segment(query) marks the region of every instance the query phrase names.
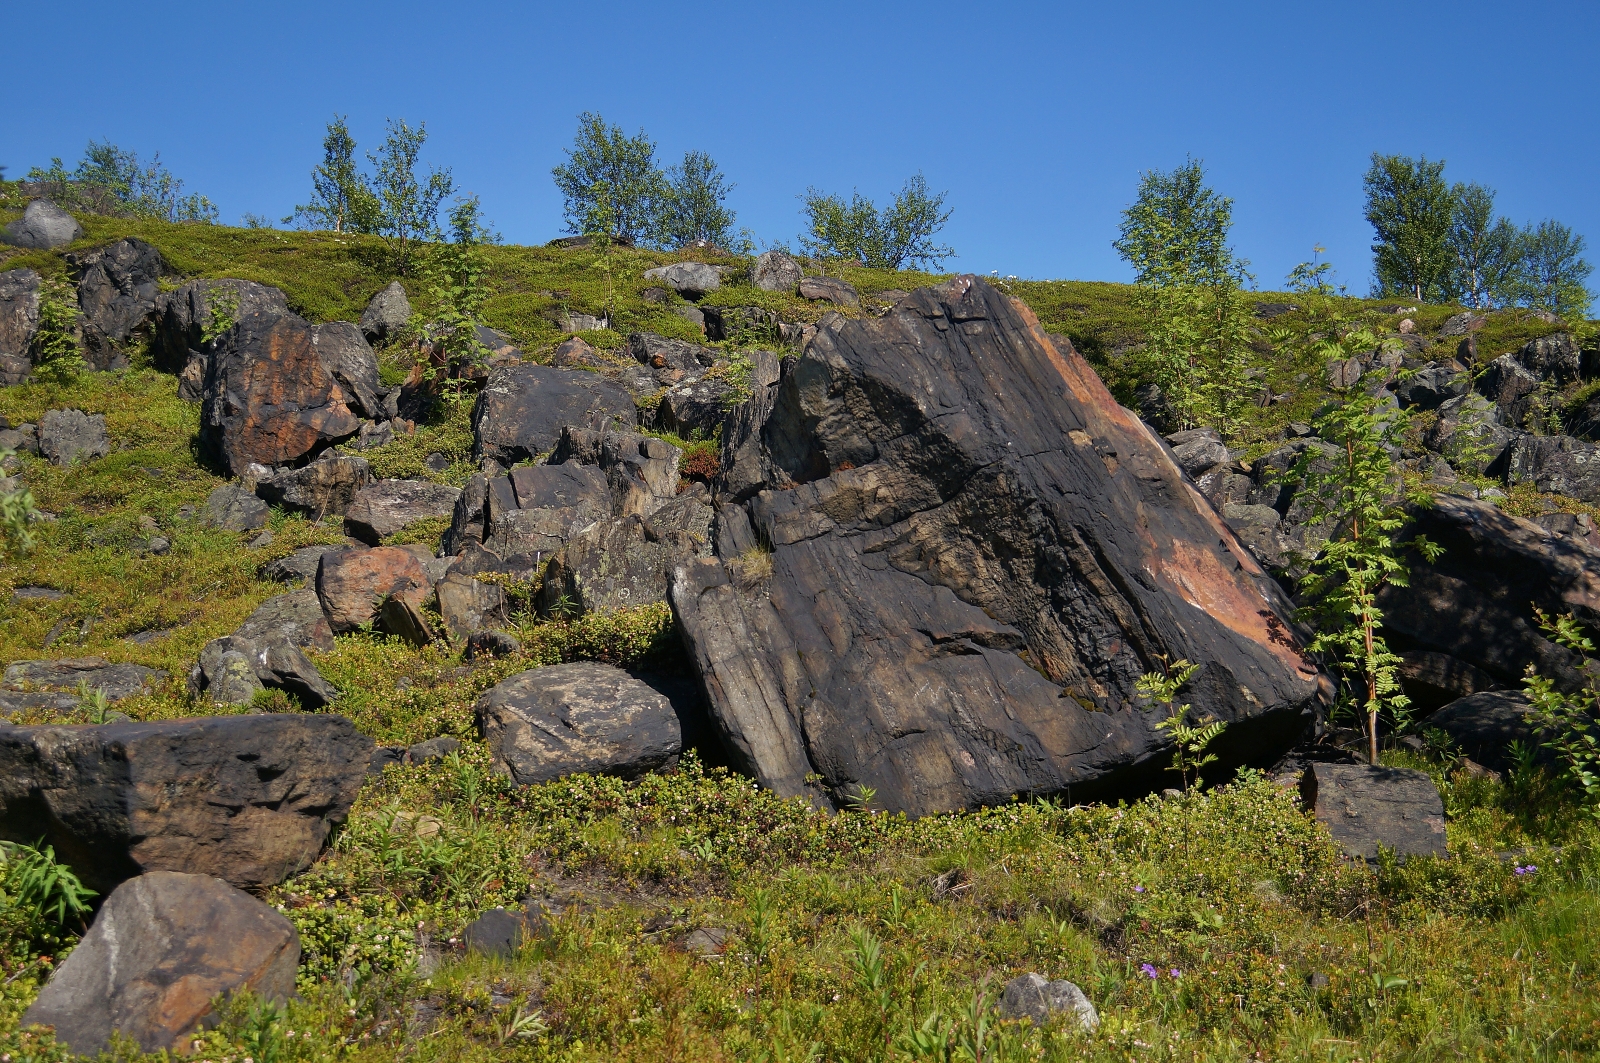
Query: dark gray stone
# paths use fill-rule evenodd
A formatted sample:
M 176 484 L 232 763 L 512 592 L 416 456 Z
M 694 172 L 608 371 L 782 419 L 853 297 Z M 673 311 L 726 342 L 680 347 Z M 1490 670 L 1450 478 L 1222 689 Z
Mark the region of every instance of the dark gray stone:
M 1506 772 L 1517 766 L 1510 747 L 1518 743 L 1535 752 L 1535 763 L 1548 768 L 1556 766 L 1553 752 L 1542 746 L 1541 737 L 1529 718 L 1530 705 L 1525 695 L 1515 691 L 1486 691 L 1464 697 L 1450 703 L 1428 717 L 1424 726 L 1443 730 L 1450 738 L 1455 748 L 1478 763 L 1492 770 Z
M 829 800 L 807 781 L 814 772 L 835 796 L 870 785 L 885 809 L 925 814 L 1071 790 L 1075 799 L 1148 785 L 1169 747 L 1153 713 L 1138 708 L 1136 686 L 1148 663 L 1166 656 L 1204 662 L 1183 695 L 1198 711 L 1226 720 L 1224 759 L 1265 761 L 1290 746 L 1309 719 L 1317 678 L 1294 634 L 1291 606 L 1210 507 L 1191 489 L 1159 440 L 1117 403 L 1067 341 L 1052 341 L 1019 305 L 980 279 L 961 277 L 912 294 L 884 318 L 855 321 L 833 316 L 782 379 L 776 404 L 761 433 L 773 476 L 745 505 L 768 555 L 731 567 L 727 557 L 679 566 L 670 591 L 675 614 L 735 767 L 781 793 Z
M 1491 676 L 1469 663 L 1444 653 L 1414 648 L 1403 652 L 1398 674 L 1405 693 L 1411 700 L 1410 710 L 1414 713 L 1426 714 L 1454 700 L 1471 694 L 1495 689 L 1500 685 Z
M 215 875 L 246 890 L 266 888 L 307 867 L 319 853 L 332 826 L 344 819 L 365 775 L 373 744 L 342 717 L 316 714 L 269 714 L 208 717 L 90 727 L 0 727 L 0 837 L 33 845 L 43 837 L 90 887 L 104 892 L 129 877 L 159 869 Z
M 486 506 L 487 546 L 503 556 L 524 552 L 550 554 L 560 547 L 571 535 L 597 520 L 609 518 L 613 511 L 612 495 L 604 472 L 595 466 L 568 461 L 558 465 L 527 466 L 515 469 L 510 476 L 488 481 Z
M 30 201 L 22 218 L 12 222 L 0 233 L 0 240 L 14 246 L 39 249 L 51 249 L 67 245 L 83 236 L 83 228 L 71 215 L 49 200 L 40 198 Z
M 327 371 L 337 383 L 349 408 L 359 416 L 374 420 L 382 420 L 386 417 L 383 399 L 385 392 L 380 382 L 376 355 L 357 325 L 348 322 L 336 321 L 314 326 L 312 341 Z
M 150 322 L 160 295 L 159 281 L 167 272 L 158 249 L 141 240 L 126 238 L 84 254 L 68 256 L 68 262 L 78 277 L 77 295 L 84 322 L 84 338 L 87 361 L 98 368 L 114 368 L 116 361 L 127 364 L 121 350 L 135 334 Z
M 49 410 L 41 417 L 38 430 L 39 449 L 42 456 L 55 465 L 63 466 L 108 456 L 112 448 L 106 429 L 105 417 L 101 414 L 88 415 L 78 409 Z
M 637 422 L 637 412 L 629 392 L 596 373 L 523 364 L 494 372 L 477 399 L 472 416 L 475 461 L 490 457 L 504 465 L 532 459 L 553 450 L 563 429 L 567 425 L 599 429 L 618 423 L 629 427 Z
M 232 637 L 256 641 L 268 641 L 281 638 L 298 647 L 327 652 L 334 648 L 333 634 L 315 591 L 309 587 L 266 599 L 234 633 Z
M 345 527 L 347 534 L 373 545 L 415 523 L 423 520 L 451 516 L 461 493 L 460 489 L 432 482 L 405 480 L 381 480 L 359 491 L 345 512 Z
M 795 293 L 803 277 L 803 271 L 794 259 L 780 251 L 766 251 L 758 257 L 752 269 L 751 280 L 756 288 L 767 291 Z
M 480 733 L 489 746 L 495 769 L 520 785 L 530 785 L 581 772 L 631 777 L 672 765 L 683 748 L 680 724 L 669 700 L 619 669 L 591 661 L 538 668 L 520 673 L 490 689 L 476 703 L 475 712 Z
M 1514 434 L 1499 422 L 1494 404 L 1476 392 L 1469 393 L 1446 401 L 1440 405 L 1436 421 L 1427 431 L 1424 438 L 1425 445 L 1448 458 L 1456 468 L 1473 475 L 1480 475 L 1500 461 L 1513 440 Z
M 1562 332 L 1528 341 L 1514 356 L 1531 373 L 1542 381 L 1549 381 L 1559 388 L 1580 379 L 1582 358 L 1580 346 L 1569 333 Z
M 715 363 L 716 351 L 684 341 L 670 339 L 651 333 L 632 333 L 629 337 L 629 352 L 637 362 L 651 370 L 655 383 L 664 387 L 698 379 Z
M 316 519 L 332 515 L 345 515 L 359 493 L 373 482 L 370 465 L 365 458 L 330 451 L 302 468 L 281 470 L 257 482 L 256 493 L 261 499 L 289 510 L 307 513 Z
M 1097 1010 L 1078 986 L 1067 980 L 1050 980 L 1035 972 L 1017 977 L 1006 983 L 999 1005 L 1001 1018 L 1016 1020 L 1026 1019 L 1041 1027 L 1058 1014 L 1066 1012 L 1072 1025 L 1087 1031 L 1095 1030 L 1100 1022 Z
M 702 379 L 672 386 L 663 393 L 650 418 L 651 427 L 657 431 L 668 432 L 683 438 L 709 438 L 723 422 L 727 413 L 732 389 L 720 380 Z
M 1228 461 L 1228 451 L 1220 436 L 1214 429 L 1202 428 L 1174 434 L 1167 437 L 1168 443 L 1172 446 L 1173 456 L 1181 468 L 1192 477 L 1198 477 L 1201 473 Z
M 461 749 L 461 742 L 454 737 L 442 735 L 410 746 L 406 753 L 406 761 L 413 764 L 426 764 L 443 758 Z
M 1414 856 L 1447 856 L 1443 801 L 1427 772 L 1362 764 L 1311 763 L 1304 769 L 1301 785 L 1302 796 L 1317 820 L 1324 824 L 1347 856 L 1374 861 L 1380 845 L 1393 851 L 1402 860 Z
M 209 333 L 214 334 L 253 315 L 275 316 L 289 313 L 286 297 L 279 289 L 249 281 L 226 278 L 190 281 L 172 292 L 158 296 L 155 309 L 156 362 L 160 367 L 173 372 L 182 370 L 195 358 L 202 384 L 212 345 L 203 338 Z
M 593 613 L 666 601 L 671 574 L 677 565 L 710 555 L 712 508 L 702 494 L 685 493 L 645 516 L 637 514 L 596 523 L 570 538 L 551 560 L 545 574 L 539 598 L 540 610 L 546 615 Z
M 1600 502 L 1600 445 L 1582 442 L 1567 436 L 1544 436 L 1524 434 L 1517 437 L 1510 449 L 1506 474 L 1509 484 L 1531 482 L 1542 492 L 1552 492 L 1590 502 Z
M 836 305 L 854 307 L 860 306 L 859 294 L 853 286 L 844 281 L 835 278 L 821 277 L 806 277 L 801 279 L 798 285 L 798 294 L 804 299 L 825 301 Z
M 9 386 L 23 383 L 31 373 L 31 348 L 38 324 L 41 277 L 32 269 L 15 269 L 0 273 L 0 386 Z
M 411 307 L 403 286 L 397 279 L 375 294 L 369 302 L 360 319 L 359 328 L 371 343 L 387 343 L 399 335 L 406 327 L 411 316 Z
M 335 546 L 312 546 L 299 549 L 284 557 L 276 559 L 263 567 L 262 574 L 264 578 L 285 583 L 301 582 L 313 579 L 323 554 L 341 549 Z
M 257 496 L 251 486 L 238 482 L 222 484 L 213 490 L 209 496 L 202 514 L 202 522 L 210 526 L 233 531 L 247 531 L 262 528 L 267 524 L 270 513 L 269 505 Z
M 508 959 L 514 957 L 524 942 L 548 934 L 549 928 L 543 911 L 513 910 L 495 908 L 484 913 L 467 926 L 462 935 L 468 951 Z
M 728 412 L 723 422 L 719 456 L 718 493 L 735 502 L 743 502 L 774 476 L 760 440 L 760 433 L 775 404 L 783 365 L 774 353 L 759 350 L 753 353 L 749 398 Z
M 168 676 L 164 671 L 133 664 L 109 662 L 101 658 L 89 657 L 15 662 L 6 667 L 0 686 L 9 691 L 50 691 L 76 694 L 80 684 L 101 691 L 110 702 L 153 692 Z
M 509 657 L 521 651 L 521 643 L 508 633 L 498 630 L 488 629 L 474 632 L 468 636 L 463 656 L 465 660 L 491 659 Z
M 1471 374 L 1457 367 L 1437 364 L 1432 364 L 1408 378 L 1403 379 L 1396 385 L 1395 392 L 1403 408 L 1435 409 L 1450 400 L 1465 395 L 1471 387 Z
M 483 629 L 503 626 L 508 623 L 505 607 L 505 594 L 503 589 L 495 583 L 477 580 L 470 575 L 459 572 L 448 572 L 435 586 L 441 616 L 447 631 L 455 639 L 466 638 Z
M 1514 354 L 1507 354 L 1494 359 L 1477 378 L 1476 390 L 1498 407 L 1501 423 L 1509 427 L 1521 428 L 1530 404 L 1529 397 L 1539 388 L 1540 378 L 1525 367 Z
M 53 975 L 23 1017 L 23 1023 L 54 1027 L 57 1042 L 79 1055 L 94 1056 L 108 1049 L 113 1032 L 131 1038 L 146 1053 L 187 1055 L 195 1030 L 214 1021 L 213 1002 L 244 990 L 262 1002 L 281 1005 L 294 993 L 301 945 L 293 925 L 279 911 L 214 877 L 155 870 L 119 886 L 104 903 L 91 928 Z
M 612 514 L 619 517 L 632 514 L 647 515 L 678 496 L 681 450 L 658 438 L 630 432 L 601 432 L 567 427 L 548 463 L 553 466 L 573 463 L 596 466 L 604 476 L 612 497 Z

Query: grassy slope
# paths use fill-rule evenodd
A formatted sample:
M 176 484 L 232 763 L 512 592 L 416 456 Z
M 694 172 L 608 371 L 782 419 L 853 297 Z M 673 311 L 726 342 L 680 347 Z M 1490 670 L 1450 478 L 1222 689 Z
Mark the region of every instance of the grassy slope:
M 1028 969 L 1078 981 L 1106 1019 L 1097 1037 L 1005 1029 L 995 1058 L 1499 1058 L 1585 1056 L 1600 1050 L 1600 941 L 1594 825 L 1535 780 L 1501 787 L 1426 760 L 1450 800 L 1452 861 L 1369 875 L 1341 865 L 1289 796 L 1259 778 L 1177 801 L 1075 811 L 1035 804 L 918 822 L 857 813 L 828 818 L 698 767 L 632 784 L 583 777 L 517 792 L 487 773 L 482 748 L 472 743 L 447 764 L 391 771 L 366 791 L 333 853 L 270 897 L 293 915 L 306 948 L 301 999 L 274 1025 L 237 1015 L 207 1037 L 201 1059 L 802 1059 L 813 1042 L 830 1061 L 912 1057 L 885 1044 L 939 1012 L 952 1022 L 979 989 Z M 227 632 L 277 587 L 257 578 L 259 565 L 305 543 L 341 541 L 338 527 L 275 513 L 271 545 L 248 551 L 245 536 L 202 529 L 179 515 L 220 482 L 194 459 L 195 408 L 176 399 L 173 378 L 140 367 L 71 384 L 0 389 L 0 413 L 16 423 L 65 405 L 105 413 L 116 448 L 111 457 L 67 471 L 29 460 L 25 475 L 42 508 L 56 514 L 32 554 L 0 564 L 0 660 L 90 654 L 154 665 L 181 678 L 206 640 Z M 409 742 L 447 732 L 470 738 L 472 699 L 511 670 L 577 657 L 671 665 L 676 650 L 668 612 L 658 606 L 567 625 L 520 623 L 523 657 L 470 670 L 445 651 L 418 652 L 374 636 L 349 635 L 317 663 L 345 691 L 338 708 L 383 742 Z M 149 239 L 185 275 L 247 277 L 280 286 L 313 319 L 354 318 L 387 277 L 374 240 L 86 219 L 85 248 L 126 233 Z M 551 312 L 607 309 L 606 263 L 590 250 L 496 248 L 489 321 L 537 353 L 561 338 Z M 1125 287 L 1081 282 L 1009 282 L 1050 330 L 1066 332 L 1121 386 L 1116 352 L 1139 339 Z M 530 888 L 567 904 L 550 937 L 509 962 L 464 957 L 454 940 L 474 911 L 519 901 Z M 0 910 L 0 1050 L 19 1060 L 41 1050 L 16 1025 L 56 949 Z M 621 251 L 609 263 L 617 327 L 693 335 L 681 317 L 641 301 L 642 271 L 673 256 Z M 384 471 L 417 473 L 429 448 L 465 458 L 465 406 L 374 458 Z M 136 719 L 211 712 L 174 685 L 124 706 Z M 717 961 L 695 959 L 671 943 L 699 924 L 731 931 L 729 952 Z M 814 319 L 820 309 L 737 286 L 715 297 L 727 306 L 755 302 Z M 136 555 L 139 516 L 153 517 L 174 545 L 164 558 Z M 1544 325 L 1497 318 L 1484 350 L 1510 349 Z M 845 270 L 864 292 L 913 287 L 932 278 Z M 10 603 L 11 588 L 39 582 L 71 592 L 63 602 Z M 0 265 L 58 271 L 60 254 L 11 254 Z M 1495 853 L 1515 849 L 1540 871 L 1517 877 Z M 427 945 L 444 962 L 426 979 L 409 961 Z M 535 1037 L 513 1030 L 519 1006 L 549 1028 Z M 1426 331 L 1450 312 L 1430 306 L 1413 315 Z M 65 619 L 67 633 L 42 654 L 44 636 Z M 171 633 L 140 645 L 125 636 L 158 628 Z M 882 973 L 876 971 L 863 930 L 881 944 Z M 1284 391 L 1302 369 L 1274 366 Z

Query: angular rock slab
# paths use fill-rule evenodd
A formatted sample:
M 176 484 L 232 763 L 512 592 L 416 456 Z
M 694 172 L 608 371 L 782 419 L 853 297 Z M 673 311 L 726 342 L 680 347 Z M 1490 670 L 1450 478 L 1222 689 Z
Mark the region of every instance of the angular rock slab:
M 1323 823 L 1348 857 L 1376 861 L 1379 845 L 1392 850 L 1402 860 L 1411 856 L 1447 856 L 1443 801 L 1429 776 L 1423 771 L 1358 764 L 1313 763 L 1306 767 L 1301 780 L 1301 794 L 1317 820 Z
M 108 1048 L 113 1031 L 134 1039 L 143 1051 L 183 1053 L 196 1028 L 212 1015 L 212 1000 L 247 988 L 261 999 L 281 1004 L 294 992 L 300 945 L 296 930 L 280 912 L 215 877 L 157 870 L 126 882 L 111 894 L 85 936 L 55 972 L 23 1017 L 23 1023 L 53 1026 L 58 1040 L 77 1054 L 94 1055 Z
M 166 271 L 159 251 L 149 243 L 133 238 L 126 238 L 84 254 L 67 257 L 78 277 L 78 300 L 84 319 L 84 338 L 87 360 L 98 369 L 126 367 L 127 359 L 122 350 L 132 335 L 150 320 L 160 296 L 159 281 Z
M 685 561 L 710 555 L 712 510 L 705 498 L 687 494 L 664 504 L 647 517 L 634 514 L 614 520 L 599 522 L 573 536 L 554 556 L 546 570 L 539 598 L 541 612 L 550 615 L 569 608 L 581 615 L 666 601 L 672 571 Z
M 633 777 L 674 763 L 683 746 L 680 724 L 669 700 L 622 670 L 591 661 L 532 669 L 509 678 L 483 694 L 474 706 L 479 732 L 490 747 L 495 771 L 510 776 L 517 785 L 534 785 L 579 772 Z
M 374 743 L 346 720 L 332 715 L 262 714 L 78 727 L 0 728 L 0 838 L 32 844 L 42 838 L 92 887 L 103 893 L 127 878 L 158 869 L 214 875 L 244 889 L 261 889 L 276 884 L 313 862 L 333 826 L 344 819 L 361 785 Z
M 1543 747 L 1529 715 L 1531 707 L 1525 694 L 1513 691 L 1487 691 L 1466 696 L 1450 703 L 1428 717 L 1425 726 L 1442 730 L 1451 738 L 1454 747 L 1478 763 L 1492 770 L 1505 772 L 1517 767 L 1510 748 L 1515 743 L 1520 743 L 1535 752 L 1535 763 L 1552 768 L 1557 765 L 1553 752 Z
M 31 373 L 31 346 L 38 324 L 41 277 L 34 271 L 26 268 L 0 272 L 0 387 L 23 383 Z
M 423 566 L 414 553 L 401 547 L 387 546 L 368 549 L 354 549 L 325 554 L 321 559 L 316 580 L 316 594 L 335 634 L 351 631 L 377 619 L 384 599 L 392 595 L 412 596 L 414 606 L 420 607 L 431 583 Z
M 552 451 L 560 437 L 562 428 L 569 425 L 602 430 L 617 421 L 626 428 L 637 423 L 637 411 L 627 390 L 590 371 L 522 365 L 494 371 L 475 403 L 472 418 L 475 460 L 490 457 L 507 466 Z
M 0 686 L 10 690 L 33 690 L 75 692 L 80 684 L 99 690 L 112 702 L 150 692 L 166 678 L 166 672 L 138 665 L 122 663 L 114 664 L 103 659 L 90 657 L 15 662 L 6 667 Z
M 401 281 L 395 280 L 374 295 L 363 312 L 359 322 L 359 327 L 368 340 L 375 343 L 386 342 L 395 337 L 406 327 L 411 315 L 411 306 Z
M 205 371 L 200 440 L 231 474 L 242 475 L 251 463 L 274 466 L 301 462 L 324 448 L 356 434 L 361 423 L 349 404 L 355 400 L 325 363 L 318 348 L 316 328 L 294 314 L 262 312 L 247 315 L 217 341 Z
M 834 795 L 871 785 L 886 808 L 919 814 L 1007 802 L 1012 796 L 1152 785 L 1170 747 L 1155 725 L 1161 714 L 1134 705 L 1136 681 L 1165 657 L 1203 662 L 1182 695 L 1198 711 L 1227 721 L 1223 754 L 1236 762 L 1273 756 L 1290 744 L 1309 718 L 1317 677 L 1291 630 L 1289 604 L 1139 420 L 1116 403 L 1080 355 L 1054 346 L 1028 310 L 980 280 L 964 277 L 915 293 L 882 319 L 829 319 L 784 379 L 761 436 L 774 481 L 748 503 L 752 522 L 772 549 L 770 578 L 743 588 L 720 560 L 685 565 L 675 572 L 671 601 L 736 766 L 784 795 L 812 792 L 805 777 L 815 771 Z
M 268 502 L 285 508 L 310 514 L 315 520 L 330 515 L 343 515 L 354 501 L 357 495 L 373 481 L 369 463 L 362 457 L 330 451 L 301 468 L 281 470 L 256 483 L 256 494 Z
M 451 516 L 461 493 L 460 489 L 433 482 L 405 480 L 381 480 L 359 491 L 345 512 L 346 533 L 375 547 L 385 537 L 395 534 L 411 524 L 432 518 Z
M 281 290 L 254 282 L 228 278 L 190 281 L 174 291 L 158 297 L 156 305 L 156 353 L 158 364 L 170 371 L 180 371 L 189 362 L 191 354 L 199 355 L 208 346 L 202 337 L 225 320 L 239 321 L 256 314 L 275 316 L 290 313 L 286 297 Z M 202 356 L 197 367 L 202 377 L 196 381 L 195 400 L 200 397 L 199 390 L 208 358 Z

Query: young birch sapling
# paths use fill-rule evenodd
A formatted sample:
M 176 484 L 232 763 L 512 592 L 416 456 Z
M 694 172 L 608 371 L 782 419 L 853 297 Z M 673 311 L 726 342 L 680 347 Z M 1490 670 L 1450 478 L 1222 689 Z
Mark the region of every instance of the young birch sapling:
M 1189 724 L 1190 705 L 1174 705 L 1178 690 L 1198 671 L 1199 666 L 1182 659 L 1169 665 L 1163 660 L 1162 672 L 1148 671 L 1137 680 L 1136 692 L 1168 707 L 1169 716 L 1154 726 L 1174 741 L 1175 747 L 1171 770 L 1179 774 L 1184 791 L 1199 788 L 1201 768 L 1216 760 L 1215 754 L 1206 753 L 1206 748 L 1225 730 L 1226 724 L 1220 720 L 1203 721 L 1197 726 Z

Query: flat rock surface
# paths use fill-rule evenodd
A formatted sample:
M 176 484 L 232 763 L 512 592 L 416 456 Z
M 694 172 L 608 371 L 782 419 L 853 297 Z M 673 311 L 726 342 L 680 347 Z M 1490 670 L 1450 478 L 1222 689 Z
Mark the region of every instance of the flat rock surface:
M 77 1054 L 94 1055 L 108 1048 L 113 1031 L 133 1039 L 145 1053 L 182 1053 L 196 1028 L 212 1015 L 213 999 L 247 988 L 262 1000 L 282 1005 L 293 992 L 301 945 L 292 924 L 273 908 L 218 879 L 204 875 L 154 871 L 122 884 L 107 899 L 89 930 L 50 979 L 21 1021 L 54 1027 L 57 1039 Z
M 266 502 L 257 496 L 253 489 L 244 483 L 235 482 L 220 485 L 209 494 L 201 519 L 205 524 L 226 530 L 241 531 L 255 530 L 265 526 L 270 515 L 270 508 Z
M 8 690 L 57 691 L 75 693 L 81 683 L 102 691 L 109 702 L 153 691 L 167 677 L 164 671 L 133 664 L 110 662 L 101 658 L 90 657 L 15 662 L 6 667 L 1 685 Z
M 522 364 L 494 372 L 477 399 L 472 416 L 475 460 L 489 457 L 507 466 L 543 455 L 554 448 L 565 425 L 602 429 L 619 422 L 622 426 L 636 425 L 637 415 L 632 396 L 624 388 L 593 372 Z
M 1348 856 L 1375 861 L 1379 844 L 1394 851 L 1401 859 L 1412 856 L 1445 856 L 1447 852 L 1443 801 L 1429 776 L 1423 771 L 1358 764 L 1312 763 L 1305 768 L 1300 789 L 1308 806 Z
M 437 483 L 409 480 L 380 480 L 358 492 L 344 513 L 347 533 L 372 545 L 378 545 L 382 538 L 395 534 L 409 525 L 422 520 L 450 516 L 461 493 L 460 489 Z
M 45 411 L 39 422 L 38 437 L 40 454 L 53 464 L 63 466 L 107 456 L 112 449 L 103 414 L 90 415 L 75 409 Z
M 730 566 L 728 557 L 682 565 L 674 576 L 671 601 L 736 766 L 777 791 L 828 800 L 870 785 L 884 808 L 918 814 L 1007 802 L 1013 795 L 1070 792 L 1076 797 L 1152 783 L 1170 745 L 1134 695 L 1138 677 L 1163 657 L 1204 662 L 1182 695 L 1199 712 L 1228 722 L 1217 752 L 1229 761 L 1268 760 L 1292 744 L 1310 716 L 1316 673 L 1293 634 L 1290 605 L 1137 417 L 1117 404 L 1077 352 L 1055 346 L 1027 309 L 978 279 L 964 277 L 914 293 L 885 317 L 864 321 L 825 317 L 814 340 L 783 377 L 772 412 L 760 432 L 766 482 L 743 485 L 749 522 L 772 552 L 761 566 Z M 806 780 L 821 775 L 822 794 Z
M 262 714 L 74 727 L 24 727 L 0 729 L 0 838 L 32 844 L 43 838 L 92 887 L 103 892 L 129 877 L 153 870 L 177 870 L 214 875 L 242 888 L 263 889 L 308 866 L 320 851 L 331 827 L 344 819 L 364 777 L 374 743 L 341 716 L 305 714 Z
M 682 750 L 682 736 L 678 718 L 667 698 L 621 670 L 591 661 L 533 669 L 509 678 L 483 694 L 474 707 L 480 732 L 489 746 L 496 771 L 509 775 L 518 785 L 530 785 L 581 772 L 632 777 L 670 764 Z
M 344 548 L 336 546 L 318 545 L 301 548 L 284 557 L 276 559 L 263 567 L 262 575 L 271 580 L 288 583 L 313 579 L 323 555 Z

